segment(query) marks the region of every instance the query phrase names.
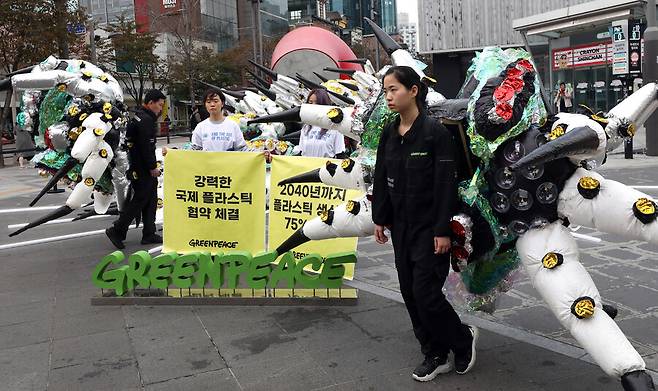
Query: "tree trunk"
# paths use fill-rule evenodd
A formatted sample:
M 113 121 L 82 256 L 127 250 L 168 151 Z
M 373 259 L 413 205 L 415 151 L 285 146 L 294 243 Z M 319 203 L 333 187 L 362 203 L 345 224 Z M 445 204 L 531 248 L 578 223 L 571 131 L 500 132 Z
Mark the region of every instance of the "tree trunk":
M 67 37 L 67 24 L 66 20 L 67 6 L 67 0 L 54 0 L 55 5 L 56 25 L 58 30 L 57 33 L 57 41 L 59 52 L 60 58 L 65 59 L 69 59 L 69 49 Z

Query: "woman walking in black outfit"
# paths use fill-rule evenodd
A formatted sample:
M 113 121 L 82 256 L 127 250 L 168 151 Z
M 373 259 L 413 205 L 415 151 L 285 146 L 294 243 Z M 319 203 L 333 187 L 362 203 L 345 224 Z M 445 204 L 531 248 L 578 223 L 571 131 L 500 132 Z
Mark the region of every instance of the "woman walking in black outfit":
M 455 369 L 458 374 L 466 374 L 475 363 L 475 348 L 478 332 L 475 327 L 464 325 L 441 291 L 449 271 L 450 230 L 449 221 L 456 211 L 457 199 L 453 141 L 449 132 L 442 124 L 425 114 L 424 105 L 427 88 L 411 67 L 392 67 L 384 75 L 384 88 L 389 109 L 400 113 L 399 119 L 387 125 L 382 133 L 377 153 L 373 194 L 373 220 L 376 225 L 375 236 L 378 243 L 383 244 L 389 239 L 383 230 L 390 228 L 401 292 L 411 319 L 414 331 L 426 359 L 413 372 L 412 377 L 419 381 L 430 381 L 439 374 L 449 372 L 452 368 L 448 355 L 453 351 Z

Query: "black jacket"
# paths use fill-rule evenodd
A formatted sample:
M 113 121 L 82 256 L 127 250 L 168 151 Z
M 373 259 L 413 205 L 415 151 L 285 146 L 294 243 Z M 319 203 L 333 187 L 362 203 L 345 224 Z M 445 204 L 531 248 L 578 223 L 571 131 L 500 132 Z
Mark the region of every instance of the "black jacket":
M 398 131 L 399 119 L 387 125 L 382 132 L 378 148 L 373 187 L 373 221 L 379 225 L 406 223 L 431 227 L 435 236 L 450 236 L 449 220 L 457 211 L 457 196 L 454 143 L 450 132 L 437 120 L 421 113 L 404 136 L 400 136 Z
M 156 145 L 157 123 L 157 116 L 150 110 L 140 106 L 129 122 L 126 129 L 126 144 L 128 148 L 128 154 L 130 165 L 129 179 L 137 179 L 132 172 L 136 172 L 137 177 L 150 175 L 149 171 L 157 167 L 155 152 Z

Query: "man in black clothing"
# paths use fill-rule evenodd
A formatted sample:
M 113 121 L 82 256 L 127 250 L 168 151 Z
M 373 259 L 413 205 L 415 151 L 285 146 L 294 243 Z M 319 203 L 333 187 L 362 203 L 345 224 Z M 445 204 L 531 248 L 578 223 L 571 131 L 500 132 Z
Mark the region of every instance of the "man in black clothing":
M 126 174 L 131 183 L 131 197 L 127 200 L 119 217 L 110 228 L 106 229 L 106 234 L 115 247 L 122 249 L 130 223 L 141 214 L 143 225 L 141 244 L 157 244 L 162 243 L 162 237 L 156 234 L 155 217 L 157 206 L 157 177 L 161 175 L 160 169 L 157 165 L 155 154 L 157 127 L 157 119 L 162 110 L 166 97 L 160 90 L 148 90 L 145 96 L 143 105 L 137 111 L 129 123 L 126 130 L 126 145 L 128 149 L 129 169 Z

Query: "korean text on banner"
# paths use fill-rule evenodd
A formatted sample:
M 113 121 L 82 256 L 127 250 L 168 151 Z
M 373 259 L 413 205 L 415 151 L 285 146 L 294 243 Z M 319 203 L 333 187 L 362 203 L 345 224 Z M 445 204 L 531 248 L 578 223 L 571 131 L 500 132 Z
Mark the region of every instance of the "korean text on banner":
M 316 158 L 293 156 L 274 156 L 272 164 L 270 197 L 269 202 L 269 248 L 274 249 L 303 225 L 307 221 L 320 215 L 323 210 L 332 208 L 361 196 L 362 192 L 355 190 L 349 190 L 325 185 L 321 183 L 301 183 L 278 186 L 278 182 L 296 175 L 316 169 L 326 163 L 328 159 L 324 158 Z M 297 261 L 308 254 L 317 253 L 324 257 L 334 253 L 356 251 L 358 238 L 336 238 L 324 240 L 308 242 L 294 249 L 293 254 Z M 354 275 L 354 264 L 345 265 L 345 273 L 344 278 L 351 280 Z M 333 161 L 340 165 L 340 160 Z
M 255 254 L 264 250 L 265 218 L 264 214 L 265 196 L 265 169 L 262 155 L 257 153 L 210 152 L 170 150 L 165 157 L 164 198 L 164 245 L 163 252 L 174 251 L 180 253 L 203 251 L 214 253 L 242 250 Z

